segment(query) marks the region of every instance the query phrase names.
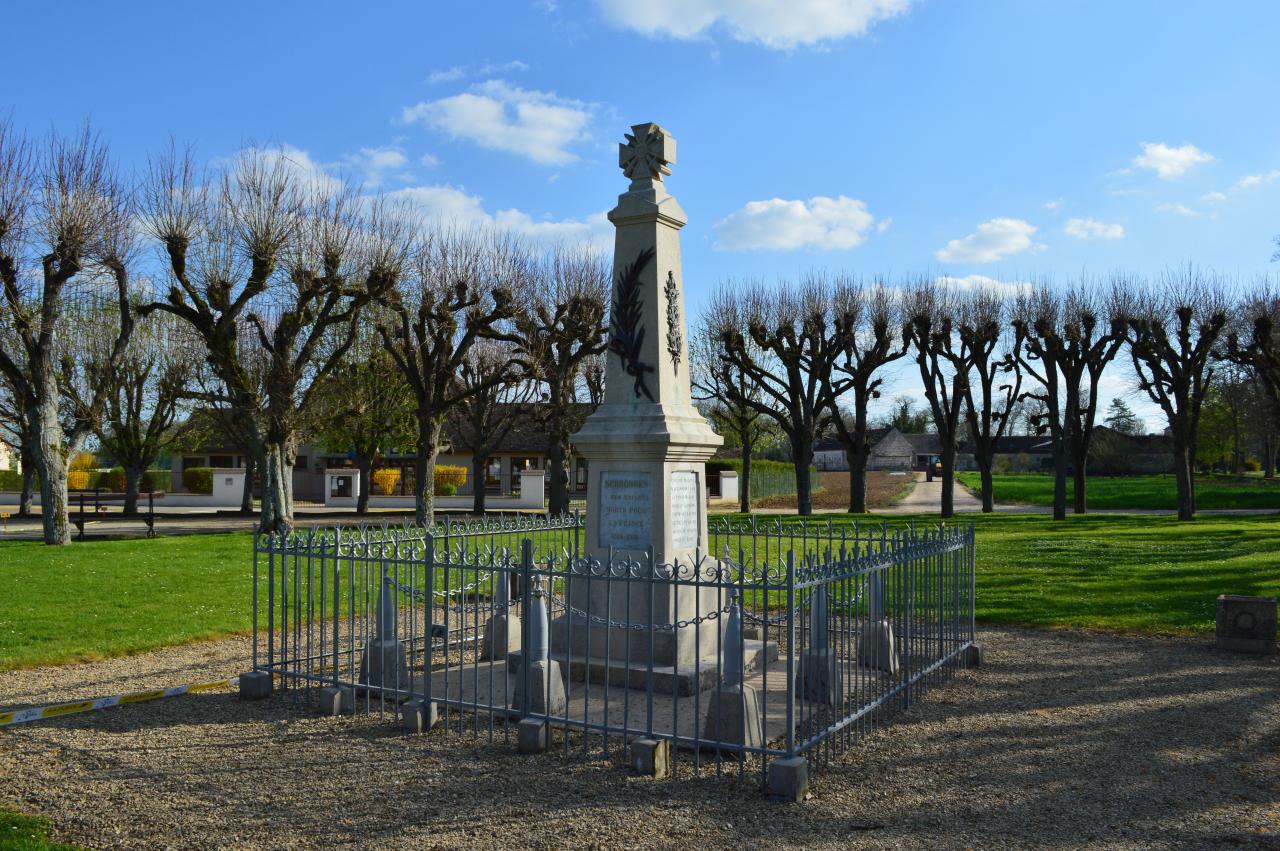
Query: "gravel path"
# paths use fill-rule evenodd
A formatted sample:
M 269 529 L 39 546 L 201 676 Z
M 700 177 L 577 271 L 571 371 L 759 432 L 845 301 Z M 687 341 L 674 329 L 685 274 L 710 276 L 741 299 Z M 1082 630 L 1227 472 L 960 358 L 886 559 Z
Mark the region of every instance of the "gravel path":
M 630 777 L 619 764 L 546 755 L 520 758 L 511 747 L 438 732 L 410 738 L 378 718 L 319 718 L 284 698 L 242 704 L 231 692 L 179 698 L 0 730 L 0 806 L 51 816 L 56 838 L 95 847 L 660 847 L 664 846 L 1073 848 L 1226 847 L 1280 848 L 1280 660 L 1220 654 L 1205 640 L 1167 640 L 1059 632 L 988 630 L 986 667 L 961 674 L 815 777 L 812 799 L 800 806 L 766 802 L 756 790 L 709 777 L 658 781 Z M 0 705 L 101 695 L 134 688 L 218 679 L 245 668 L 247 641 L 235 638 L 92 664 L 0 674 Z

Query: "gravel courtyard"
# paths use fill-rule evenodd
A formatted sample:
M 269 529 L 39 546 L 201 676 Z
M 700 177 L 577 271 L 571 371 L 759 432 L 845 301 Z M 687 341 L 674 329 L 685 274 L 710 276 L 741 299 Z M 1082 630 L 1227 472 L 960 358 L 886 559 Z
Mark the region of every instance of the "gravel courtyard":
M 712 777 L 659 781 L 629 777 L 624 767 L 599 760 L 585 764 L 556 754 L 521 758 L 512 748 L 439 733 L 412 739 L 378 718 L 321 719 L 284 699 L 242 704 L 231 692 L 190 696 L 0 730 L 0 806 L 51 817 L 55 838 L 92 847 L 663 847 L 677 844 L 705 847 L 1211 847 L 1280 848 L 1280 661 L 1218 653 L 1210 642 L 1003 629 L 981 634 L 988 647 L 986 667 L 960 674 L 815 778 L 812 799 L 798 806 L 767 802 L 756 789 Z M 47 702 L 226 677 L 246 667 L 248 640 L 235 638 L 91 664 L 0 673 L 0 705 Z

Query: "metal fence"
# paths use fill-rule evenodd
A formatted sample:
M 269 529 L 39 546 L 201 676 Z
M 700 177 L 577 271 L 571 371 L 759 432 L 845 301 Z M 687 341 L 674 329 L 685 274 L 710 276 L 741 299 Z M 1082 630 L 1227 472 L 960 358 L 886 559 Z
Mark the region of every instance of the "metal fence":
M 974 640 L 974 533 L 972 525 L 887 527 L 832 523 L 711 520 L 710 552 L 680 564 L 655 564 L 647 554 L 585 553 L 584 522 L 576 515 L 558 519 L 520 518 L 444 524 L 432 529 L 410 526 L 351 526 L 255 536 L 254 669 L 275 675 L 278 688 L 330 710 L 404 716 L 410 710 L 455 733 L 512 742 L 519 720 L 541 721 L 546 741 L 567 753 L 627 755 L 633 739 L 664 744 L 675 775 L 687 769 L 766 777 L 770 761 L 803 756 L 814 768 L 841 754 L 870 726 L 964 665 Z

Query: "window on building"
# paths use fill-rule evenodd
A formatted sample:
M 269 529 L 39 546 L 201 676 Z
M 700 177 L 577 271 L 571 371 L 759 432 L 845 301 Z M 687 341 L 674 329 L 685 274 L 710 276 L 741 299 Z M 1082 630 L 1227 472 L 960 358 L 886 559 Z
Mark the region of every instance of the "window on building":
M 295 460 L 294 470 L 305 471 L 308 465 L 308 456 L 304 455 L 298 455 Z
M 214 455 L 210 457 L 209 466 L 216 468 L 229 468 L 233 466 L 233 456 L 227 455 Z
M 188 455 L 183 457 L 182 462 L 182 468 L 183 470 L 207 466 L 204 460 L 206 460 L 204 456 L 198 456 Z

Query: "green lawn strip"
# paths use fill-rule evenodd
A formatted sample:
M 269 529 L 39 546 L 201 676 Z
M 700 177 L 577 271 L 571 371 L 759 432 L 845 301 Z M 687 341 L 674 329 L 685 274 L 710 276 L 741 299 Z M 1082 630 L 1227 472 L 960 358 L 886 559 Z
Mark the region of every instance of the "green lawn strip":
M 985 623 L 1106 629 L 1157 634 L 1206 633 L 1213 630 L 1215 598 L 1221 593 L 1274 595 L 1280 593 L 1280 516 L 1207 516 L 1185 524 L 1169 516 L 1084 515 L 1056 523 L 1043 515 L 965 515 L 956 521 L 977 523 L 977 618 Z M 250 630 L 252 551 L 248 533 L 91 541 L 54 549 L 35 542 L 0 542 L 0 579 L 5 605 L 0 607 L 0 670 L 122 655 Z M 937 523 L 937 518 L 824 515 L 811 521 L 838 530 L 857 521 L 864 526 L 887 522 L 890 529 Z M 450 588 L 482 580 L 481 593 L 487 592 L 484 567 L 451 572 Z M 800 523 L 794 515 L 756 516 L 762 526 Z M 782 563 L 787 546 L 802 547 L 797 543 L 771 547 L 770 559 Z M 366 578 L 365 587 L 376 589 L 375 573 Z M 826 545 L 811 539 L 808 548 L 816 552 Z
M 252 562 L 251 535 L 234 533 L 137 539 L 96 540 L 52 548 L 35 541 L 0 542 L 0 576 L 5 602 L 0 609 L 0 669 L 85 660 L 135 653 L 159 647 L 246 631 L 252 627 L 251 590 Z
M 53 842 L 48 837 L 49 822 L 46 818 L 29 816 L 0 808 L 0 849 L 7 851 L 75 851 L 76 846 Z
M 1087 500 L 1089 508 L 1129 510 L 1177 509 L 1175 477 L 1153 475 L 1125 477 L 1090 477 L 1087 482 Z M 1280 480 L 1267 480 L 1260 478 L 1210 476 L 1197 478 L 1196 490 L 1197 508 L 1204 510 L 1233 509 L 1280 509 Z M 993 487 L 997 503 L 1050 506 L 1053 500 L 1053 476 L 1045 474 L 1026 473 L 993 475 Z M 956 480 L 976 494 L 980 492 L 980 475 L 975 472 L 958 472 Z M 1073 497 L 1074 489 L 1070 478 L 1067 483 L 1068 505 Z

